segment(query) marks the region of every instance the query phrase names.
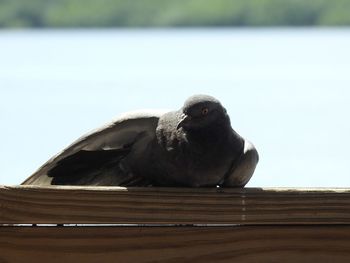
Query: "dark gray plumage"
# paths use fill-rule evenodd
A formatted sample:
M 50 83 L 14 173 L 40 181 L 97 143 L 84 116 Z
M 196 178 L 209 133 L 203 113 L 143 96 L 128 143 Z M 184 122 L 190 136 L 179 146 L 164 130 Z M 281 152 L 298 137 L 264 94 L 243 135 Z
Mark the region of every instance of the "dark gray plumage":
M 196 95 L 189 98 L 180 110 L 163 113 L 148 112 L 127 114 L 107 125 L 79 139 L 67 148 L 47 162 L 22 184 L 47 185 L 107 185 L 130 186 L 183 186 L 196 187 L 221 185 L 219 186 L 243 187 L 250 179 L 258 162 L 258 154 L 254 146 L 235 132 L 231 127 L 230 120 L 225 109 L 217 99 L 206 95 Z

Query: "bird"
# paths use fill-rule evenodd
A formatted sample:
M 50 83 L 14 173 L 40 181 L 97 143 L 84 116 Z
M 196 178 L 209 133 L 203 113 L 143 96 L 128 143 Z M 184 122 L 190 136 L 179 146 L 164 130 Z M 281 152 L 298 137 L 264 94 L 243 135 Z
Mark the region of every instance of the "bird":
M 252 177 L 259 159 L 259 155 L 254 145 L 249 141 L 240 136 L 231 126 L 231 122 L 226 110 L 218 99 L 208 95 L 198 94 L 188 98 L 179 110 L 171 111 L 139 111 L 126 113 L 104 126 L 84 135 L 44 164 L 21 184 L 28 185 L 71 185 L 94 186 L 155 187 L 244 187 Z

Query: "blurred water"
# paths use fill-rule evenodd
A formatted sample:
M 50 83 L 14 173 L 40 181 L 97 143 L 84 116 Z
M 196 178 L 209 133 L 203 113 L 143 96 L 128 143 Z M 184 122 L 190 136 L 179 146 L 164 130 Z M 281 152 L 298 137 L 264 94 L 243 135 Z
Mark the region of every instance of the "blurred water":
M 260 153 L 260 163 L 249 186 L 325 186 L 350 187 L 349 149 L 350 75 L 350 29 L 199 29 L 173 30 L 71 30 L 43 31 L 0 31 L 0 184 L 18 184 L 50 157 L 82 134 L 102 124 L 122 112 L 142 108 L 180 108 L 186 97 L 195 93 L 205 93 L 213 95 L 220 99 L 230 114 L 233 127 L 244 136 L 254 142 Z

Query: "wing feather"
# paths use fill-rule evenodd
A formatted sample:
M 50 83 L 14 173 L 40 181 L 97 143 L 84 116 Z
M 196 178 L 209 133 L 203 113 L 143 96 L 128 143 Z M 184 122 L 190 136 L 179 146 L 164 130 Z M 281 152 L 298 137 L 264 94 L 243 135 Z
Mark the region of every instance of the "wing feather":
M 244 187 L 248 182 L 252 176 L 255 170 L 257 164 L 259 160 L 259 155 L 255 147 L 252 143 L 247 140 L 244 140 L 244 148 L 242 154 L 234 162 L 232 167 L 224 181 L 223 186 L 232 187 Z
M 62 160 L 74 155 L 79 152 L 111 150 L 115 150 L 122 149 L 133 143 L 140 134 L 146 134 L 150 139 L 154 138 L 157 125 L 160 116 L 167 111 L 156 111 L 149 110 L 143 111 L 130 112 L 122 115 L 106 125 L 91 132 L 81 137 L 55 156 L 50 159 L 28 178 L 22 183 L 26 185 L 30 184 L 41 185 L 51 185 L 53 178 L 48 175 L 49 171 L 55 167 Z

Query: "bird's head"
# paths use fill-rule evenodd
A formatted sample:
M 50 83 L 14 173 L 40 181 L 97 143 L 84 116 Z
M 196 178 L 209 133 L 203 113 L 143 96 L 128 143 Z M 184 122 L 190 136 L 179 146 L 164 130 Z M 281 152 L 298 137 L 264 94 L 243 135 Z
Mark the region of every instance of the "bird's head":
M 195 95 L 190 97 L 185 101 L 184 105 L 181 110 L 181 116 L 177 128 L 182 128 L 186 130 L 193 130 L 200 129 L 214 125 L 220 123 L 230 123 L 229 118 L 227 114 L 225 109 L 218 100 L 211 96 L 205 95 Z

